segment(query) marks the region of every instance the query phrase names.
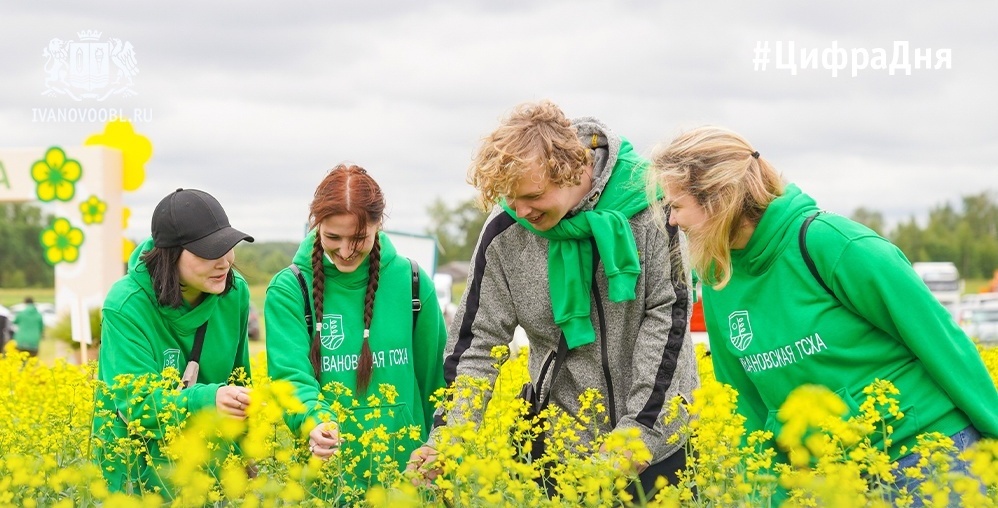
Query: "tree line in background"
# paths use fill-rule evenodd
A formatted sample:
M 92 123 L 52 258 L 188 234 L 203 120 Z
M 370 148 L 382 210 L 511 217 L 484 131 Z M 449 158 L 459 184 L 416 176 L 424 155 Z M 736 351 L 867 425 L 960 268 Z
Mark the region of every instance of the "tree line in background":
M 442 265 L 454 261 L 469 261 L 473 255 L 475 246 L 488 214 L 479 209 L 474 198 L 456 203 L 452 206 L 438 197 L 427 209 L 431 224 L 426 233 L 437 239 L 438 253 L 438 264 Z
M 990 278 L 998 266 L 998 202 L 992 191 L 962 197 L 957 205 L 946 203 L 930 209 L 926 226 L 922 228 L 913 217 L 899 223 L 891 231 L 885 231 L 885 220 L 880 212 L 862 207 L 853 212 L 851 218 L 866 225 L 897 245 L 911 261 L 950 261 L 955 263 L 963 278 Z M 0 204 L 0 287 L 51 287 L 54 283 L 54 270 L 44 262 L 39 236 L 54 218 L 35 206 L 22 203 Z M 450 204 L 438 198 L 427 209 L 431 224 L 426 232 L 438 239 L 438 263 L 470 260 L 487 215 L 476 207 L 474 198 Z M 236 247 L 236 267 L 252 285 L 267 284 L 274 274 L 289 264 L 299 245 L 294 242 L 258 242 L 253 244 L 241 243 Z
M 252 243 L 240 242 L 235 249 L 235 267 L 246 279 L 250 285 L 268 284 L 273 276 L 282 269 L 290 264 L 298 248 L 298 242 L 256 242 Z
M 851 217 L 890 240 L 902 250 L 911 262 L 928 261 L 951 261 L 957 266 L 962 278 L 990 278 L 998 266 L 998 203 L 993 192 L 986 191 L 981 193 L 962 197 L 958 207 L 948 203 L 937 206 L 930 210 L 926 227 L 920 227 L 914 217 L 899 223 L 885 235 L 883 217 L 881 213 L 863 208 L 857 209 Z
M 55 220 L 51 214 L 44 214 L 40 208 L 24 203 L 0 203 L 0 288 L 49 287 L 54 286 L 54 269 L 45 262 L 40 237 L 42 231 Z

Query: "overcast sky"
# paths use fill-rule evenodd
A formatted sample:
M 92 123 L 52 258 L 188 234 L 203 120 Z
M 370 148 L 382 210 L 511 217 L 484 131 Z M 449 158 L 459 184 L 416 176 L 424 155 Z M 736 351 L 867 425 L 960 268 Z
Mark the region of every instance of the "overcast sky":
M 155 145 L 144 185 L 124 198 L 133 213 L 127 234 L 135 239 L 148 235 L 151 210 L 163 195 L 178 187 L 201 188 L 218 197 L 234 225 L 261 240 L 299 240 L 314 188 L 329 168 L 343 161 L 364 165 L 383 186 L 389 203 L 388 229 L 420 233 L 428 226 L 426 207 L 437 197 L 453 203 L 474 195 L 464 176 L 478 143 L 516 103 L 551 98 L 570 116 L 597 116 L 646 154 L 682 131 L 707 123 L 729 127 L 745 135 L 790 181 L 798 183 L 826 209 L 847 215 L 860 205 L 883 213 L 891 223 L 986 189 L 998 189 L 998 69 L 995 2 L 735 2 L 594 1 L 412 2 L 88 2 L 7 2 L 0 9 L 0 44 L 3 64 L 0 82 L 0 147 L 75 146 L 104 127 L 97 122 L 33 122 L 33 110 L 83 107 L 141 109 L 148 117 L 134 126 Z M 44 51 L 53 39 L 77 41 L 82 30 L 99 30 L 102 42 L 114 38 L 131 43 L 138 72 L 130 89 L 137 95 L 75 101 L 65 95 L 47 96 Z M 876 70 L 875 48 L 886 49 L 886 67 L 893 61 L 895 41 L 908 41 L 908 62 L 915 67 L 917 50 L 931 49 L 931 67 L 936 67 L 940 50 L 951 50 L 950 69 Z M 776 48 L 781 46 L 784 64 L 791 40 L 798 66 L 803 52 L 817 51 L 817 68 L 777 69 Z M 862 52 L 872 59 L 852 78 L 852 63 L 862 63 Z M 755 49 L 769 47 L 765 69 Z M 844 58 L 845 67 L 833 78 L 831 67 Z

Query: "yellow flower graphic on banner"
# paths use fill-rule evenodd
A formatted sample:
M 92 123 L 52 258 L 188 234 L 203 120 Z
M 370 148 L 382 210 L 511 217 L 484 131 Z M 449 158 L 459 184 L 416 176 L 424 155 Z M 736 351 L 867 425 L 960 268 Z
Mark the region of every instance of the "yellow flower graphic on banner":
M 107 209 L 107 204 L 95 195 L 91 195 L 85 202 L 81 203 L 79 207 L 82 215 L 82 219 L 85 224 L 99 224 L 103 223 L 105 213 Z
M 51 147 L 47 151 L 44 158 L 35 162 L 31 168 L 32 179 L 37 183 L 36 194 L 39 200 L 45 202 L 50 202 L 54 200 L 69 201 L 75 196 L 75 183 L 82 177 L 82 168 L 78 161 L 66 158 L 65 152 L 60 147 Z
M 103 133 L 91 135 L 83 143 L 88 146 L 95 145 L 102 145 L 117 149 L 122 152 L 123 164 L 123 189 L 127 191 L 134 191 L 141 186 L 145 178 L 144 164 L 150 159 L 153 150 L 151 142 L 143 135 L 136 133 L 130 122 L 126 120 L 119 120 L 106 123 Z
M 66 218 L 57 218 L 50 228 L 44 230 L 40 236 L 41 243 L 44 248 L 46 262 L 53 266 L 61 262 L 73 263 L 78 260 L 80 247 L 84 241 L 84 235 L 81 229 L 74 227 Z

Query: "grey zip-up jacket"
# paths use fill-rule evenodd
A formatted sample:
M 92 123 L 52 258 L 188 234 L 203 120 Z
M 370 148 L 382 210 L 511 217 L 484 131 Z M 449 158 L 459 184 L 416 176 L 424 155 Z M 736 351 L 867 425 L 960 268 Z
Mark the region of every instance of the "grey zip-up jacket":
M 688 324 L 692 306 L 684 240 L 674 227 L 664 231 L 653 215 L 663 211 L 653 205 L 630 219 L 642 266 L 634 300 L 614 303 L 608 299 L 608 280 L 594 245 L 593 251 L 596 267 L 592 289 L 592 321 L 597 341 L 568 351 L 565 363 L 551 386 L 552 365 L 563 333 L 554 322 L 548 284 L 548 241 L 530 232 L 497 206 L 488 219 L 475 250 L 466 291 L 451 326 L 444 355 L 444 375 L 448 386 L 461 374 L 494 381 L 497 374 L 490 352 L 494 346 L 509 344 L 517 324 L 525 330 L 529 339 L 528 367 L 531 380 L 542 396 L 550 392 L 550 402 L 575 415 L 580 407 L 579 396 L 590 387 L 603 394 L 609 422 L 593 422 L 603 434 L 615 429 L 638 428 L 641 438 L 653 455 L 652 464 L 662 461 L 685 444 L 684 438 L 670 445 L 666 442 L 689 418 L 684 409 L 677 418 L 667 424 L 663 420 L 671 399 L 678 394 L 688 403 L 699 380 Z M 592 209 L 598 201 L 619 153 L 622 140 L 593 118 L 572 121 L 586 145 L 594 144 L 594 187 L 570 214 Z M 686 275 L 672 273 L 672 259 L 676 259 Z M 442 409 L 436 410 L 435 426 L 443 425 Z M 594 438 L 591 427 L 581 436 L 587 443 Z M 430 440 L 431 447 L 439 433 L 433 431 Z M 451 413 L 447 419 L 462 417 Z

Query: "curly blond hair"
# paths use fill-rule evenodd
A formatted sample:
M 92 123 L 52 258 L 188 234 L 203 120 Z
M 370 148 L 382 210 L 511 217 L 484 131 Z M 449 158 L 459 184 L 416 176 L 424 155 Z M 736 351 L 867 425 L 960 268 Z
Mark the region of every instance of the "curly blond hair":
M 651 177 L 664 189 L 672 188 L 681 194 L 688 193 L 703 208 L 707 218 L 702 224 L 686 232 L 693 266 L 704 282 L 718 289 L 723 288 L 731 278 L 731 248 L 744 222 L 757 225 L 768 205 L 784 192 L 784 184 L 780 175 L 741 135 L 719 127 L 708 126 L 698 128 L 677 137 L 666 147 L 657 149 L 653 155 Z M 670 201 L 679 196 L 666 196 Z
M 536 163 L 546 170 L 551 182 L 560 187 L 579 185 L 585 168 L 592 163 L 592 154 L 578 139 L 576 130 L 557 105 L 547 100 L 541 102 L 520 104 L 502 121 L 499 127 L 484 139 L 469 169 L 467 182 L 480 191 L 479 204 L 486 211 L 503 197 L 510 195 L 521 177 L 526 174 L 531 165 Z

